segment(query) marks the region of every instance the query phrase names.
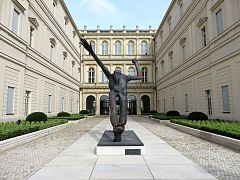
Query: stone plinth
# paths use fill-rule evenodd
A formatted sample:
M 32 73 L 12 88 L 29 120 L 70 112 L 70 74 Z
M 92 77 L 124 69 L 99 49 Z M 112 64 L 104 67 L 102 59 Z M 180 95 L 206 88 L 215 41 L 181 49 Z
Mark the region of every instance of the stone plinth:
M 145 154 L 145 150 L 144 145 L 142 142 L 134 132 L 133 130 L 127 130 L 122 133 L 122 141 L 120 142 L 115 142 L 113 141 L 114 137 L 113 131 L 105 131 L 97 146 L 97 150 L 96 151 L 97 155 L 143 155 Z

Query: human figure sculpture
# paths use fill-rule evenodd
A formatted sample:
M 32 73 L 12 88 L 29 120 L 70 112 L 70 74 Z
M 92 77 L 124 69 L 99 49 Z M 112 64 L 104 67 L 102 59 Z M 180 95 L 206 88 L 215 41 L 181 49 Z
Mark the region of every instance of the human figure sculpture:
M 130 76 L 123 74 L 122 74 L 120 70 L 115 70 L 113 74 L 111 74 L 107 68 L 106 68 L 102 62 L 97 56 L 92 49 L 91 45 L 83 38 L 81 38 L 80 41 L 84 48 L 91 54 L 106 76 L 109 80 L 109 85 L 110 93 L 109 91 L 110 112 L 110 120 L 113 127 L 114 137 L 114 141 L 116 142 L 120 142 L 121 140 L 121 135 L 125 128 L 125 127 L 127 120 L 127 83 L 132 80 L 140 80 L 144 78 L 140 75 L 140 72 L 138 64 L 135 58 L 134 60 L 133 58 L 132 62 L 135 66 L 137 71 L 137 76 Z M 117 109 L 116 104 L 117 100 L 117 96 L 119 97 L 120 113 L 118 119 L 117 113 Z

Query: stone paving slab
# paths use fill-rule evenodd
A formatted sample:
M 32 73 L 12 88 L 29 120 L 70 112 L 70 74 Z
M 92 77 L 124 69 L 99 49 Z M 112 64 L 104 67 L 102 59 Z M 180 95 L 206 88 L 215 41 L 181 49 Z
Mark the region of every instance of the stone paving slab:
M 105 119 L 87 133 L 80 138 L 58 156 L 29 178 L 30 180 L 49 179 L 101 179 L 105 180 L 110 179 L 172 179 L 216 179 L 216 178 L 188 159 L 172 147 L 138 123 L 134 121 L 129 116 L 129 120 L 126 129 L 133 130 L 142 140 L 146 147 L 146 155 L 142 156 L 96 156 L 96 143 L 100 140 L 101 136 L 106 129 L 111 129 L 109 118 Z M 188 171 L 192 172 L 187 173 Z

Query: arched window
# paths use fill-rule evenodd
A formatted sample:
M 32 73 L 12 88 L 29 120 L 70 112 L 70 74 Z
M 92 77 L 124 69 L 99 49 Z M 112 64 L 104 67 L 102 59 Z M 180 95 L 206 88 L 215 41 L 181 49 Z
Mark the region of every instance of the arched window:
M 133 41 L 129 41 L 128 46 L 128 55 L 134 55 L 134 45 Z
M 115 45 L 115 55 L 121 55 L 122 51 L 121 53 L 121 42 L 119 41 L 117 41 Z
M 142 82 L 148 82 L 148 76 L 147 78 L 148 74 L 147 69 L 148 68 L 144 67 L 142 69 L 142 74 L 143 78 Z
M 135 75 L 135 71 L 134 68 L 130 67 L 128 70 L 128 75 L 130 76 L 134 76 Z
M 102 44 L 102 55 L 108 55 L 108 44 L 105 40 Z
M 91 95 L 87 97 L 86 102 L 86 110 L 90 113 L 94 114 L 95 112 L 95 108 L 96 106 L 95 97 Z
M 144 40 L 141 44 L 141 55 L 147 55 L 148 53 L 148 46 L 146 42 Z
M 94 41 L 90 41 L 90 44 L 92 48 L 93 52 L 96 52 L 96 46 Z
M 95 72 L 94 68 L 89 68 L 88 77 L 88 82 L 90 83 L 94 83 L 95 79 Z

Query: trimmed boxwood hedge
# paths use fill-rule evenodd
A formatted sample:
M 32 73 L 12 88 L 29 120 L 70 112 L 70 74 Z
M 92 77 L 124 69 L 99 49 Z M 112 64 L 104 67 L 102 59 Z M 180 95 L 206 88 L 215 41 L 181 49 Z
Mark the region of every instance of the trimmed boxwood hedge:
M 82 110 L 78 113 L 83 114 L 87 114 L 90 113 L 86 110 Z
M 218 120 L 214 120 L 198 121 L 194 120 L 192 121 L 185 119 L 174 119 L 170 122 L 186 126 L 197 129 L 213 133 L 217 134 L 222 135 L 240 140 L 240 122 L 236 121 Z
M 166 116 L 180 116 L 180 113 L 178 111 L 172 110 L 173 111 L 168 111 L 166 114 Z
M 157 119 L 164 120 L 178 119 L 182 119 L 187 117 L 183 115 L 179 116 L 166 116 L 166 114 L 162 113 L 158 113 L 153 116 L 153 117 Z
M 47 119 L 49 120 L 45 122 L 47 123 L 41 122 L 39 122 L 31 123 L 27 121 L 22 121 L 21 124 L 18 125 L 14 122 L 0 123 L 0 141 L 18 136 L 25 134 L 27 134 L 33 132 L 51 127 L 62 124 L 69 122 L 65 119 Z
M 71 116 L 71 114 L 67 112 L 59 112 L 57 115 L 57 117 L 67 117 Z
M 191 112 L 188 116 L 188 118 L 186 119 L 191 120 L 202 120 L 200 121 L 204 120 L 208 120 L 208 117 L 205 113 L 201 112 Z
M 33 122 L 38 122 L 43 121 L 45 123 L 47 120 L 47 115 L 45 113 L 41 112 L 34 112 L 30 114 L 26 117 L 26 121 L 29 121 L 30 123 Z

